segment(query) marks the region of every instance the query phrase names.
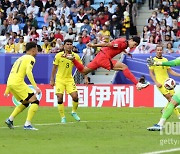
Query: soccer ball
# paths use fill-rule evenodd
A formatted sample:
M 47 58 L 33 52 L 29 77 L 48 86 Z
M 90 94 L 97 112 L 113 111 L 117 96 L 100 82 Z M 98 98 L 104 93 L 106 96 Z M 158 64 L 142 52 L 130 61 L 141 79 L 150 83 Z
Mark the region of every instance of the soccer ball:
M 175 88 L 176 87 L 176 83 L 174 79 L 170 78 L 166 79 L 166 81 L 164 83 L 164 87 L 169 90 L 171 90 Z

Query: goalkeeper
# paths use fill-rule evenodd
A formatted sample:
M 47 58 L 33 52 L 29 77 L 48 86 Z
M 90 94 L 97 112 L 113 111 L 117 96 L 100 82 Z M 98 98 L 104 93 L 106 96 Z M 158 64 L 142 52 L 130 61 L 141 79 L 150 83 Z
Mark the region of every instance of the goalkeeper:
M 178 106 L 179 104 L 180 106 L 180 89 L 178 90 L 176 90 L 175 93 L 171 99 L 171 100 L 161 117 L 161 118 L 157 125 L 156 123 L 154 126 L 147 128 L 147 130 L 152 131 L 158 131 L 162 130 L 163 127 L 167 119 L 172 115 L 174 108 Z M 176 59 L 171 61 L 163 62 L 155 62 L 151 57 L 147 59 L 147 62 L 149 66 L 155 65 L 158 66 L 180 66 L 180 57 L 179 57 Z

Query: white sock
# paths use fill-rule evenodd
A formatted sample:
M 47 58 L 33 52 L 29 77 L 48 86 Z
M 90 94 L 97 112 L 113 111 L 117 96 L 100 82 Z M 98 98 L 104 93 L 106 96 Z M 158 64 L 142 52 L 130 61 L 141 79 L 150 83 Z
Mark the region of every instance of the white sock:
M 166 120 L 167 119 L 161 118 L 159 122 L 158 121 L 158 125 L 162 126 L 161 127 L 165 124 Z
M 15 120 L 14 119 L 14 117 L 10 116 L 9 119 L 11 121 Z
M 25 124 L 25 126 L 27 126 L 31 125 L 31 122 L 30 121 L 26 121 Z

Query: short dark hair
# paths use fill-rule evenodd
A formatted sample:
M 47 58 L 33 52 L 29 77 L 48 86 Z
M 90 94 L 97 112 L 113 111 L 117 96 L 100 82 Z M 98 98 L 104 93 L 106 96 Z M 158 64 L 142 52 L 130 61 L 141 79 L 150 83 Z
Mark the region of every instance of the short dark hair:
M 73 40 L 71 39 L 68 39 L 64 40 L 64 45 L 68 42 L 69 42 L 73 44 Z
M 136 42 L 138 46 L 140 42 L 140 37 L 139 36 L 135 36 L 131 38 L 133 39 L 132 40 Z
M 38 45 L 34 42 L 28 42 L 26 45 L 26 51 L 28 51 L 33 48 L 36 48 L 37 46 Z

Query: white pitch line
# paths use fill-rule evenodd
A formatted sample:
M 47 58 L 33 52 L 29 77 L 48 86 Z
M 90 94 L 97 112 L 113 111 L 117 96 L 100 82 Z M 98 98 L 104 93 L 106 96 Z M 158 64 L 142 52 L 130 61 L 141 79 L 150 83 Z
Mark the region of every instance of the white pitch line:
M 80 121 L 80 123 L 95 123 L 93 122 L 102 123 L 113 123 L 111 122 L 115 123 L 119 122 L 121 121 Z M 66 125 L 62 123 L 45 123 L 43 124 L 34 124 L 32 125 L 39 126 L 47 126 L 60 125 Z M 16 125 L 18 126 L 14 126 L 14 128 L 19 128 L 24 126 L 22 125 Z M 72 124 L 77 123 L 79 122 L 68 122 L 65 124 Z M 8 128 L 9 129 L 8 127 L 0 127 L 0 129 L 4 129 Z
M 159 151 L 157 151 L 145 153 L 142 154 L 157 154 L 168 153 L 178 151 L 180 151 L 180 148 L 175 148 L 173 149 L 165 150 Z

